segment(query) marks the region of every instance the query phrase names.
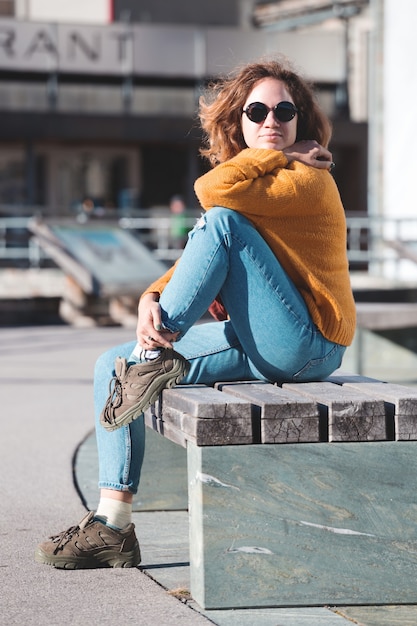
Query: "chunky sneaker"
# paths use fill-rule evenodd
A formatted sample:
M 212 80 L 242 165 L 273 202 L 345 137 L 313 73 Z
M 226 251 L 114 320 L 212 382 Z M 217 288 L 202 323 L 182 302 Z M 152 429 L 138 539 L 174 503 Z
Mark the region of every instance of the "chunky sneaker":
M 79 524 L 68 529 L 40 544 L 35 551 L 35 561 L 61 569 L 80 569 L 95 568 L 103 566 L 128 568 L 138 566 L 141 560 L 140 548 L 134 530 L 134 524 L 129 524 L 126 529 L 118 530 L 113 529 L 94 519 L 94 512 L 89 512 Z
M 181 381 L 188 372 L 190 365 L 184 357 L 171 349 L 163 349 L 160 355 L 155 359 L 141 363 L 128 366 L 126 358 L 117 357 L 115 363 L 115 376 L 110 383 L 110 395 L 102 412 L 100 418 L 101 423 L 108 431 L 112 431 L 131 422 L 136 418 L 155 401 L 164 388 L 169 388 Z

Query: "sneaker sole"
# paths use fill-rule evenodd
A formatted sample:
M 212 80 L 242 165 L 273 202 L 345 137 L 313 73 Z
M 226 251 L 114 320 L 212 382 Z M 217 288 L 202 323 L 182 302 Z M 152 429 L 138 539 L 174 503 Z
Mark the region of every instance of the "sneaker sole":
M 85 557 L 52 555 L 45 553 L 39 546 L 35 552 L 35 560 L 39 563 L 48 565 L 60 569 L 74 570 L 79 569 L 91 569 L 99 567 L 126 568 L 130 568 L 137 567 L 141 561 L 141 555 L 138 543 L 132 551 L 121 553 L 117 551 L 112 551 L 107 549 L 97 553 L 93 556 Z
M 156 400 L 161 392 L 165 389 L 172 388 L 175 384 L 179 384 L 180 382 L 188 372 L 190 367 L 188 363 L 184 363 L 178 360 L 178 366 L 174 368 L 168 373 L 160 375 L 149 385 L 140 401 L 131 407 L 124 413 L 119 416 L 111 423 L 100 421 L 106 430 L 113 431 L 132 422 Z

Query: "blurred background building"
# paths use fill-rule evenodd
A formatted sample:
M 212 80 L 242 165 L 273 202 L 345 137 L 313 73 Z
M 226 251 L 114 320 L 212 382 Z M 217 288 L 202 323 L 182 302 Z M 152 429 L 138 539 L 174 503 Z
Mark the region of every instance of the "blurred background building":
M 135 323 L 132 306 L 139 292 L 139 274 L 148 285 L 151 266 L 159 271 L 182 253 L 183 231 L 192 224 L 199 209 L 192 185 L 206 166 L 198 155 L 201 137 L 196 114 L 199 95 L 205 84 L 244 62 L 283 53 L 315 84 L 321 104 L 332 120 L 334 131 L 331 146 L 336 168 L 333 172 L 345 206 L 348 229 L 348 255 L 358 314 L 358 333 L 347 358 L 347 369 L 395 380 L 415 379 L 417 344 L 417 221 L 413 188 L 415 164 L 413 106 L 417 90 L 414 45 L 417 4 L 412 0 L 209 0 L 19 0 L 0 0 L 0 324 L 53 323 L 58 319 L 82 325 L 108 322 Z M 44 218 L 39 225 L 75 238 L 64 263 L 62 238 L 53 255 L 29 220 L 35 215 Z M 128 253 L 135 243 L 143 261 L 132 263 Z M 130 299 L 125 299 L 127 266 L 132 275 Z M 119 295 L 109 295 L 116 275 L 120 278 Z M 83 266 L 86 248 L 93 257 L 89 269 Z M 177 214 L 174 207 L 178 198 L 184 210 Z M 85 273 L 88 286 L 80 279 Z M 125 270 L 118 270 L 123 259 Z
M 122 213 L 167 204 L 173 195 L 180 194 L 189 206 L 196 206 L 192 183 L 204 167 L 198 156 L 199 132 L 196 120 L 196 107 L 200 88 L 206 82 L 244 62 L 266 54 L 284 53 L 317 84 L 321 101 L 334 122 L 333 154 L 338 166 L 335 173 L 347 211 L 367 212 L 367 69 L 369 14 L 369 0 L 342 2 L 304 1 L 256 2 L 245 0 L 211 0 L 208 4 L 191 0 L 100 0 L 57 2 L 53 0 L 3 0 L 0 6 L 0 205 L 8 205 L 15 214 L 25 206 L 38 206 L 48 214 L 63 215 L 86 202 Z
M 400 12 L 395 0 L 212 0 L 206 3 L 187 0 L 0 0 L 0 217 L 39 214 L 51 216 L 102 214 L 117 217 L 140 214 L 155 207 L 168 207 L 171 198 L 180 194 L 189 210 L 198 209 L 192 183 L 205 167 L 199 156 L 200 133 L 196 117 L 198 96 L 204 84 L 244 62 L 266 55 L 285 54 L 316 85 L 320 101 L 333 121 L 334 133 L 331 148 L 337 166 L 334 173 L 349 220 L 351 269 L 369 269 L 390 276 L 415 276 L 412 246 L 406 251 L 387 245 L 385 240 L 417 239 L 412 193 L 414 158 L 409 146 L 412 109 L 417 82 L 412 53 L 416 7 L 412 0 L 402 0 Z

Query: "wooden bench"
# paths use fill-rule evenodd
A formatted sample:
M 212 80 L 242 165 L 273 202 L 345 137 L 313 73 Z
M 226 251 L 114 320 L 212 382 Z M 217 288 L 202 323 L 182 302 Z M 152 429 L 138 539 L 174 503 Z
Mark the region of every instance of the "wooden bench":
M 218 383 L 215 387 L 181 386 L 163 392 L 159 401 L 145 413 L 146 426 L 187 449 L 188 487 L 190 529 L 190 562 L 191 596 L 205 609 L 356 604 L 408 604 L 417 602 L 417 445 L 417 389 L 337 372 L 324 382 L 276 385 L 259 382 Z

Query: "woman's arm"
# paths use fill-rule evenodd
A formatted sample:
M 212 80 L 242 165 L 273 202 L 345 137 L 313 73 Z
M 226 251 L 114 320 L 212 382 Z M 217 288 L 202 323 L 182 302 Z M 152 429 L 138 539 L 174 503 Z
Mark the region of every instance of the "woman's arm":
M 301 141 L 281 151 L 270 149 L 246 148 L 231 159 L 217 166 L 195 181 L 195 190 L 198 198 L 204 209 L 208 210 L 214 206 L 223 206 L 244 213 L 257 213 L 260 209 L 263 214 L 274 213 L 284 208 L 290 198 L 294 196 L 294 179 L 288 166 L 291 161 L 299 161 L 305 165 L 320 169 L 329 169 L 331 162 L 331 153 L 314 141 Z
M 264 209 L 269 195 L 271 203 L 276 200 L 278 186 L 283 193 L 292 193 L 292 185 L 287 173 L 288 160 L 282 151 L 270 149 L 246 148 L 231 159 L 218 165 L 196 180 L 194 187 L 197 196 L 204 209 L 208 210 L 214 206 L 223 206 L 240 212 L 250 205 L 254 207 L 262 201 Z

